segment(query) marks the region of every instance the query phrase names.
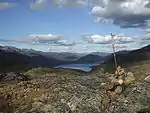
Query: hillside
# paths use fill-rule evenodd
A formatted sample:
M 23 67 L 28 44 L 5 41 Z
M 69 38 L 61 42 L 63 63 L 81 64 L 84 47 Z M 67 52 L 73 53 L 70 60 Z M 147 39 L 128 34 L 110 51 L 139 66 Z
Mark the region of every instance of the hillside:
M 90 54 L 88 55 L 87 55 L 83 57 L 82 57 L 76 61 L 74 62 L 76 63 L 80 63 L 78 64 L 83 63 L 89 63 L 94 64 L 94 63 L 98 64 L 104 60 L 105 56 L 102 56 Z
M 39 53 L 35 51 L 31 51 L 23 50 L 19 49 L 10 47 L 2 47 L 1 45 L 0 50 L 0 70 L 3 71 L 8 70 L 6 71 L 11 70 L 17 70 L 21 68 L 23 69 L 26 68 L 32 68 L 40 66 L 45 67 L 50 67 L 58 65 L 64 63 L 63 61 L 57 60 L 49 56 L 50 57 L 41 56 L 43 55 L 37 54 Z
M 125 67 L 127 67 L 134 64 L 135 63 L 142 61 L 145 61 L 150 60 L 150 45 L 147 46 L 137 50 L 130 51 L 124 52 L 126 53 L 122 52 L 124 53 L 120 52 L 116 53 L 116 56 L 118 65 Z M 114 65 L 114 59 L 113 54 L 112 54 L 108 56 L 105 61 L 101 66 L 98 66 L 93 69 L 93 72 L 95 69 L 95 71 L 102 66 L 103 67 L 105 68 L 105 71 L 110 72 L 112 72 L 113 71 L 115 66 Z
M 40 54 L 45 56 L 48 57 L 50 56 L 51 57 L 58 60 L 65 61 L 75 61 L 82 57 L 86 55 L 87 54 L 81 53 L 76 53 L 62 52 L 41 52 Z

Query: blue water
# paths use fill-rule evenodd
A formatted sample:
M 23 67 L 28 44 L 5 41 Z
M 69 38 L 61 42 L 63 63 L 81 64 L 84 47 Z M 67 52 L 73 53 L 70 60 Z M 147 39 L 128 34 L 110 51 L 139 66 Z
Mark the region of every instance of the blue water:
M 54 67 L 57 68 L 66 68 L 70 69 L 81 70 L 86 72 L 90 72 L 92 70 L 92 66 L 100 65 L 98 64 L 68 64 L 66 65 L 61 65 Z

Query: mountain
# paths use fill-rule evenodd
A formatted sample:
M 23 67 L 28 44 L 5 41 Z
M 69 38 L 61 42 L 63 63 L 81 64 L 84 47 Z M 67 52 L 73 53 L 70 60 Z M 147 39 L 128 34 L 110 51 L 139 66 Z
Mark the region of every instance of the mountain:
M 95 55 L 105 57 L 109 55 L 111 53 L 101 52 L 93 52 L 90 54 Z
M 82 57 L 76 61 L 75 62 L 75 63 L 82 64 L 86 63 L 93 64 L 98 64 L 102 62 L 103 60 L 104 62 L 105 56 L 104 55 L 102 56 L 92 54 L 88 54 L 88 55 Z
M 9 46 L 0 46 L 0 71 L 9 70 L 19 70 L 20 68 L 24 69 L 26 68 L 43 67 L 53 67 L 64 64 L 80 64 L 99 63 L 104 60 L 105 56 L 107 56 L 107 54 L 105 53 L 97 53 L 99 52 L 89 54 L 81 53 L 72 53 L 64 52 L 60 53 L 52 52 L 48 52 L 36 51 L 32 49 L 19 49 L 15 47 Z
M 116 57 L 118 65 L 125 67 L 132 65 L 135 63 L 142 61 L 145 61 L 150 60 L 150 45 L 149 45 L 145 47 L 143 47 L 143 48 L 131 51 L 127 51 L 119 52 L 116 53 Z M 112 53 L 111 55 L 109 55 L 101 66 L 104 68 L 105 68 L 105 70 L 109 72 L 110 71 L 114 70 L 114 58 Z M 99 67 L 98 66 L 93 69 L 94 70 L 95 70 Z
M 150 45 L 147 46 L 140 49 L 135 50 L 127 52 L 125 53 L 127 54 L 122 53 L 116 55 L 118 56 L 116 56 L 118 64 L 123 65 L 132 63 L 140 61 L 150 60 Z M 108 62 L 113 61 L 113 57 L 110 57 L 112 58 L 105 62 Z
M 104 57 L 105 57 L 109 55 L 109 53 L 94 52 L 89 54 L 87 53 L 74 53 L 64 52 L 60 53 L 54 52 L 47 52 L 42 54 L 44 54 L 44 56 L 50 56 L 58 60 L 65 61 L 70 61 L 70 63 L 76 64 L 91 63 L 98 63 L 102 61 Z
M 53 58 L 58 59 L 56 60 L 67 61 L 75 61 L 82 57 L 86 55 L 87 54 L 81 53 L 76 53 L 62 52 L 57 53 L 59 52 L 41 52 L 41 54 L 48 57 L 51 56 Z
M 50 67 L 58 65 L 65 63 L 64 61 L 57 60 L 49 56 L 49 57 L 44 56 L 40 54 L 42 52 L 39 52 L 32 50 L 33 51 L 29 50 L 19 49 L 17 48 L 5 46 L 0 46 L 0 70 L 2 71 L 6 70 L 10 68 L 11 69 L 15 68 L 17 69 L 23 67 L 23 68 L 32 67 L 30 68 L 35 67 L 41 66 L 44 67 Z

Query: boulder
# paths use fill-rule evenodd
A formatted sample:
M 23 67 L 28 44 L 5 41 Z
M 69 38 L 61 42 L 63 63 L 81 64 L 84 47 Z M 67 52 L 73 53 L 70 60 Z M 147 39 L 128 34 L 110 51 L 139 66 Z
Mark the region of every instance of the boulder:
M 126 75 L 125 79 L 125 83 L 129 84 L 127 83 L 133 83 L 135 80 L 134 74 L 132 72 L 128 72 Z

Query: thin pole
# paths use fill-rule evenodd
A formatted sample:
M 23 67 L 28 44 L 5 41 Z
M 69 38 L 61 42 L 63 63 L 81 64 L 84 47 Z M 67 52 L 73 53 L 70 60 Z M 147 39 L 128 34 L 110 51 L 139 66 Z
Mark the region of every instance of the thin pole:
M 112 43 L 113 53 L 115 66 L 117 71 L 117 65 L 118 67 L 117 63 L 115 51 L 115 40 L 114 39 L 115 35 L 111 33 Z

